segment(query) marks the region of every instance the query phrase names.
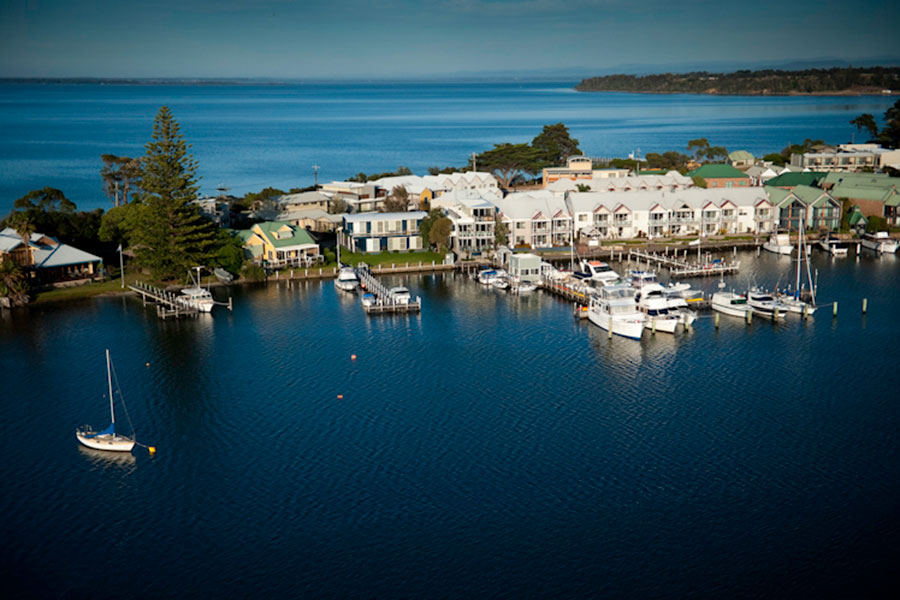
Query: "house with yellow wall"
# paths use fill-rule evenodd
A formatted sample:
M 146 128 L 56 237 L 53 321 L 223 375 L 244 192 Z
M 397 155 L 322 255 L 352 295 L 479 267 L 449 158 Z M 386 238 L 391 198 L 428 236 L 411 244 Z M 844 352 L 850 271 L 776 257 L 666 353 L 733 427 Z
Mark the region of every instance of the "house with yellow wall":
M 319 245 L 305 229 L 287 222 L 270 221 L 255 224 L 248 230 L 237 232 L 251 259 L 267 266 L 279 268 L 286 266 L 309 266 L 322 261 Z

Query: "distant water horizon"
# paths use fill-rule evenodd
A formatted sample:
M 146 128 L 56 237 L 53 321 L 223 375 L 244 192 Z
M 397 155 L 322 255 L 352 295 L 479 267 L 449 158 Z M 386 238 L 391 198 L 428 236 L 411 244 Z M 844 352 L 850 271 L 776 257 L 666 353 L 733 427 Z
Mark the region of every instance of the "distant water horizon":
M 112 206 L 103 193 L 99 174 L 102 154 L 141 156 L 152 131 L 153 119 L 160 106 L 169 105 L 199 164 L 203 195 L 225 186 L 238 196 L 269 186 L 286 189 L 314 184 L 313 165 L 319 165 L 318 182 L 346 179 L 360 172 L 379 174 L 404 166 L 421 175 L 430 167 L 464 167 L 473 152 L 483 152 L 497 143 L 529 142 L 545 124 L 565 122 L 586 155 L 603 158 L 672 150 L 685 151 L 688 140 L 706 136 L 712 144 L 764 154 L 811 137 L 835 144 L 850 141 L 856 133 L 849 120 L 865 112 L 880 118 L 895 98 L 878 96 L 712 96 L 574 92 L 578 80 L 534 79 L 518 81 L 398 81 L 224 84 L 220 83 L 101 84 L 93 83 L 0 83 L 0 216 L 10 212 L 14 200 L 31 190 L 48 186 L 60 189 L 83 210 Z

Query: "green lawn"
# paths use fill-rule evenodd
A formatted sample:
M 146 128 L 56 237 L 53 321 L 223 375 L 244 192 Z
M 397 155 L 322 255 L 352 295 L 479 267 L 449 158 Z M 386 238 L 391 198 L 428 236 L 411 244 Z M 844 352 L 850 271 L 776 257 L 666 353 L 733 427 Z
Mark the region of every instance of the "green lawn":
M 112 278 L 102 282 L 96 282 L 65 288 L 57 288 L 39 292 L 34 299 L 34 304 L 47 303 L 82 298 L 88 298 L 105 294 L 111 295 L 131 292 L 127 287 L 122 290 L 120 278 Z M 146 281 L 147 277 L 141 274 L 127 274 L 126 279 L 126 285 L 130 284 L 139 279 Z
M 355 266 L 360 262 L 364 262 L 370 266 L 395 264 L 399 265 L 408 263 L 413 264 L 417 264 L 420 262 L 427 264 L 433 261 L 437 264 L 442 264 L 444 258 L 444 254 L 436 252 L 428 252 L 424 251 L 420 252 L 394 253 L 389 252 L 374 254 L 352 253 L 341 250 L 341 262 Z M 336 263 L 328 263 L 322 267 L 334 267 Z

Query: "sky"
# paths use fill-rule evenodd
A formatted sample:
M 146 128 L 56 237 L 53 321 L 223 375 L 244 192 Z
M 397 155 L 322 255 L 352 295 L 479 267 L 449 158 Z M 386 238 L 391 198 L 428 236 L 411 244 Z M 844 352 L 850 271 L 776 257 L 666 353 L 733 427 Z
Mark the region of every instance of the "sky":
M 827 58 L 851 61 L 879 57 L 900 58 L 900 1 L 757 0 L 750 2 L 679 0 L 363 0 L 298 1 L 282 0 L 153 0 L 0 0 L 0 77 L 264 77 L 294 79 L 415 77 L 517 71 L 586 70 L 585 76 L 635 64 L 674 67 L 736 63 L 760 66 L 788 61 Z

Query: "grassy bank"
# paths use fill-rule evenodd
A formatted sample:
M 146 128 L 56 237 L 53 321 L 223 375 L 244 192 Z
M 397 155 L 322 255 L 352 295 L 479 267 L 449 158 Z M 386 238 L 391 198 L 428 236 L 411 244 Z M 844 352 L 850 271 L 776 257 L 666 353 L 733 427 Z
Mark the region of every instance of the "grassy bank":
M 413 264 L 421 263 L 426 264 L 433 262 L 440 265 L 444 259 L 444 254 L 436 252 L 423 252 L 390 253 L 368 254 L 347 252 L 342 250 L 341 255 L 341 262 L 356 266 L 359 262 L 364 262 L 370 266 L 390 265 L 393 264 L 399 265 L 408 263 Z M 337 264 L 333 262 L 322 266 L 324 267 L 333 267 Z
M 127 287 L 123 289 L 120 278 L 111 278 L 101 282 L 93 282 L 77 286 L 51 289 L 38 292 L 32 303 L 37 304 L 48 303 L 100 296 L 107 295 L 117 295 L 131 292 Z M 147 277 L 142 274 L 126 274 L 126 281 L 127 285 L 137 280 L 147 281 Z

